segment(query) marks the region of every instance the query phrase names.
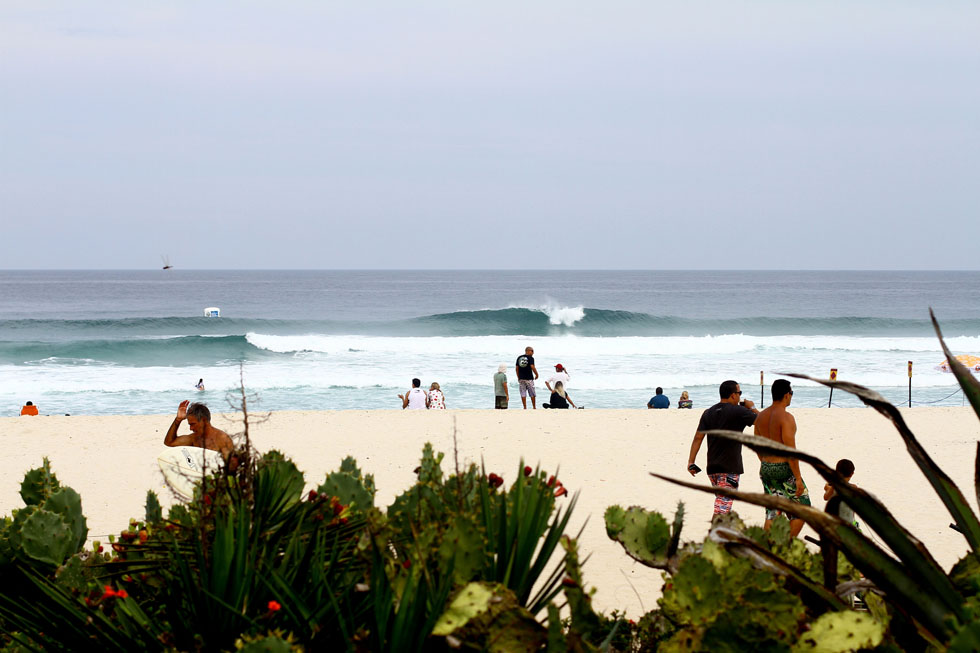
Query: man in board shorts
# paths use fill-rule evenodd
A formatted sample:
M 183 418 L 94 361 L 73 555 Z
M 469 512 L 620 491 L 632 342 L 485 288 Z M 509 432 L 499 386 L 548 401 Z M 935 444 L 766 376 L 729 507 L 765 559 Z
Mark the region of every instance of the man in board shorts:
M 755 422 L 758 413 L 751 400 L 742 400 L 742 392 L 738 383 L 733 380 L 727 380 L 720 385 L 719 392 L 720 402 L 707 409 L 703 412 L 691 446 L 688 463 L 688 471 L 694 477 L 700 470 L 694 462 L 707 431 L 714 430 L 726 430 L 741 431 Z M 708 435 L 707 471 L 711 484 L 716 487 L 738 490 L 740 475 L 744 472 L 741 451 L 741 443 Z M 733 499 L 719 494 L 715 497 L 714 514 L 726 514 L 731 512 Z
M 534 351 L 532 347 L 526 347 L 525 353 L 517 358 L 516 365 L 516 370 L 519 386 L 519 391 L 524 409 L 526 410 L 527 396 L 531 396 L 532 409 L 536 409 L 536 394 L 534 385 L 534 381 L 539 376 L 535 366 L 533 355 Z
M 807 488 L 802 478 L 798 460 L 779 456 L 760 454 L 760 474 L 765 494 L 776 496 L 807 506 L 811 505 Z M 794 417 L 786 410 L 792 401 L 793 392 L 790 382 L 784 379 L 778 379 L 772 384 L 771 391 L 773 403 L 759 414 L 754 425 L 755 435 L 795 448 L 796 423 Z M 787 515 L 790 519 L 790 531 L 793 536 L 798 536 L 804 524 L 803 520 Z M 765 529 L 770 529 L 773 520 L 780 514 L 784 514 L 779 510 L 766 508 Z

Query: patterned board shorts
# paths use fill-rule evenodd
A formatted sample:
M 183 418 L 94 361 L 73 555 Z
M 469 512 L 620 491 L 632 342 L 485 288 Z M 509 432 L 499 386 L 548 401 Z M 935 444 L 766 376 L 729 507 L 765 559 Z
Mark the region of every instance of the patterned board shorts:
M 508 405 L 508 397 L 505 395 L 501 396 L 495 396 L 495 409 L 507 409 Z
M 802 505 L 810 506 L 811 502 L 805 484 L 803 494 L 796 497 L 796 480 L 788 462 L 761 462 L 760 474 L 765 494 L 781 497 Z M 784 512 L 778 510 L 766 508 L 766 520 L 772 520 Z M 789 519 L 795 519 L 790 515 L 786 515 Z
M 533 398 L 536 397 L 536 394 L 533 380 L 525 379 L 519 379 L 519 386 L 520 396 L 523 397 L 529 396 Z
M 738 490 L 739 481 L 740 475 L 729 473 L 708 474 L 710 482 L 713 486 L 726 488 L 734 490 Z M 722 495 L 716 495 L 714 506 L 714 514 L 727 514 L 731 512 L 733 503 L 733 499 Z

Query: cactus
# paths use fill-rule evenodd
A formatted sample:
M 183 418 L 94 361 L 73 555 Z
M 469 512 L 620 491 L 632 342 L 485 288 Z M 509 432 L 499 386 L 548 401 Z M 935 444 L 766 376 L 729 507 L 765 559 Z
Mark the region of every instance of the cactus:
M 374 498 L 373 493 L 368 490 L 359 478 L 347 472 L 333 472 L 327 475 L 323 483 L 318 487 L 317 491 L 338 498 L 342 504 L 349 505 L 363 512 L 373 507 Z
M 157 496 L 153 490 L 148 490 L 147 493 L 145 505 L 145 522 L 148 524 L 153 524 L 158 523 L 163 520 L 162 513 L 162 509 Z
M 72 537 L 70 553 L 78 552 L 84 544 L 88 534 L 87 521 L 82 512 L 81 497 L 72 488 L 63 487 L 52 492 L 43 505 L 43 509 L 60 515 L 71 529 Z
M 546 631 L 527 610 L 518 605 L 516 598 L 512 592 L 499 584 L 471 582 L 459 590 L 449 606 L 437 620 L 431 635 L 445 637 L 452 636 L 470 648 L 502 653 L 517 653 L 538 651 L 547 639 Z
M 822 653 L 840 653 L 873 648 L 881 644 L 884 636 L 884 626 L 869 615 L 853 612 L 830 612 L 822 615 L 813 622 L 809 631 L 802 636 L 793 649 L 793 653 L 800 653 L 806 651 L 818 651 Z
M 67 590 L 76 594 L 84 592 L 88 586 L 83 569 L 82 558 L 76 554 L 70 557 L 56 572 L 55 579 L 58 585 Z
M 605 517 L 607 534 L 622 545 L 629 556 L 650 567 L 666 569 L 679 541 L 680 521 L 675 517 L 673 536 L 667 522 L 660 513 L 651 511 L 635 506 L 625 510 L 619 506 L 611 506 L 606 510 Z M 683 508 L 680 504 L 678 510 L 682 520 Z
M 22 523 L 20 531 L 20 548 L 28 557 L 40 562 L 52 565 L 61 565 L 72 550 L 74 539 L 71 527 L 61 515 L 42 509 L 37 509 Z
M 579 562 L 578 555 L 577 541 L 567 536 L 563 536 L 560 543 L 565 550 L 565 568 L 566 576 L 563 582 L 563 590 L 568 603 L 571 620 L 568 636 L 574 648 L 582 648 L 574 646 L 575 642 L 588 642 L 600 627 L 600 621 L 591 604 L 591 593 L 586 592 Z
M 21 496 L 27 506 L 39 505 L 55 490 L 61 487 L 56 476 L 51 472 L 49 460 L 46 456 L 43 460 L 42 467 L 33 469 L 26 473 L 20 489 Z
M 424 445 L 423 454 L 418 474 L 419 482 L 424 483 L 441 483 L 443 474 L 441 468 L 441 463 L 445 454 L 441 452 L 437 455 L 434 454 L 432 444 L 428 442 Z
M 443 534 L 439 550 L 442 570 L 448 569 L 451 561 L 456 583 L 462 584 L 479 577 L 486 560 L 487 537 L 479 528 L 474 520 L 465 516 L 457 515 L 450 526 Z
M 356 460 L 352 457 L 348 455 L 341 463 L 339 471 L 347 473 L 356 478 L 361 480 L 365 488 L 372 496 L 376 493 L 376 489 L 373 474 L 364 475 L 356 464 Z

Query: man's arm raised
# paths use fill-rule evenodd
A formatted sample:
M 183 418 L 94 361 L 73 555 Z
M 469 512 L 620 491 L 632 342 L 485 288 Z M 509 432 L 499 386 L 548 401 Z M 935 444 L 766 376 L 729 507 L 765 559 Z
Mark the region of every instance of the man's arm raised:
M 186 418 L 186 411 L 189 404 L 189 400 L 185 400 L 179 405 L 176 417 L 169 428 L 164 441 L 165 445 L 171 447 L 190 445 L 194 445 L 195 443 L 193 434 L 181 436 L 176 436 L 181 422 Z

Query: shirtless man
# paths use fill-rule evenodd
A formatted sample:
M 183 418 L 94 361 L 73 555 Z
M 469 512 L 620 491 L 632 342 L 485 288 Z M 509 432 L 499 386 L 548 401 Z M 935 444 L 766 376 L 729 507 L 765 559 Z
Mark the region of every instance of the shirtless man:
M 779 379 L 772 384 L 771 391 L 773 403 L 759 414 L 754 426 L 754 434 L 794 448 L 797 428 L 795 418 L 786 410 L 791 403 L 793 392 L 789 380 Z M 808 492 L 802 478 L 798 459 L 759 454 L 761 465 L 760 474 L 765 493 L 769 495 L 779 496 L 809 507 L 811 504 Z M 791 536 L 798 536 L 804 524 L 803 520 L 790 517 Z M 765 529 L 769 529 L 780 511 L 766 508 Z
M 202 403 L 191 403 L 186 399 L 179 405 L 176 417 L 170 427 L 165 437 L 164 444 L 171 447 L 182 446 L 193 446 L 220 452 L 225 459 L 234 451 L 234 445 L 228 434 L 212 426 L 210 422 L 211 416 L 209 409 Z M 187 435 L 176 436 L 180 424 L 185 418 L 192 433 Z

